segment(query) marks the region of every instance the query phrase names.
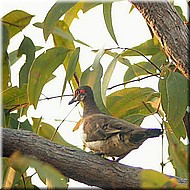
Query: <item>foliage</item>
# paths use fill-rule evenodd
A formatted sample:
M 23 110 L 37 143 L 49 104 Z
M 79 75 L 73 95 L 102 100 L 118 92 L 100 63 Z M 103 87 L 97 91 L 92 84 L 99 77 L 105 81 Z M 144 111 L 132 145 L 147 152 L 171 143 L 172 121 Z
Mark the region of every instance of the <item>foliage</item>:
M 51 49 L 43 50 L 43 47 L 36 46 L 30 38 L 25 35 L 18 49 L 12 52 L 8 53 L 7 49 L 15 35 L 23 31 L 24 28 L 30 26 L 30 21 L 35 16 L 20 10 L 13 10 L 2 18 L 3 42 L 3 90 L 2 94 L 3 100 L 3 117 L 4 127 L 29 130 L 63 145 L 78 148 L 65 141 L 56 129 L 50 124 L 43 122 L 41 118 L 33 118 L 33 122 L 29 122 L 28 118 L 23 122 L 19 121 L 20 116 L 27 115 L 28 108 L 32 105 L 36 109 L 45 85 L 55 77 L 52 73 L 61 65 L 63 65 L 66 73 L 62 90 L 63 97 L 68 83 L 73 91 L 79 85 L 89 84 L 95 92 L 95 99 L 100 109 L 117 117 L 139 125 L 143 122 L 144 118 L 150 115 L 157 114 L 163 122 L 169 144 L 169 157 L 175 169 L 177 175 L 181 177 L 188 177 L 187 164 L 187 152 L 186 145 L 180 140 L 187 138 L 185 127 L 183 121 L 187 105 L 188 83 L 186 79 L 182 74 L 175 70 L 173 63 L 169 61 L 158 42 L 154 37 L 141 44 L 130 49 L 126 48 L 105 49 L 101 49 L 97 52 L 93 64 L 82 73 L 80 59 L 80 49 L 84 47 L 93 50 L 87 43 L 75 38 L 71 32 L 70 27 L 75 18 L 78 18 L 78 12 L 82 10 L 85 13 L 97 6 L 103 6 L 103 13 L 105 22 L 108 32 L 118 47 L 117 36 L 114 31 L 112 16 L 112 8 L 113 2 L 105 3 L 71 2 L 60 2 L 54 4 L 47 14 L 43 23 L 35 23 L 34 26 L 43 30 L 44 38 L 46 41 L 50 35 L 53 37 L 54 45 Z M 30 167 L 34 167 L 42 181 L 51 187 L 59 184 L 62 187 L 67 187 L 68 179 L 50 166 L 43 166 L 40 162 L 15 154 L 9 159 L 5 158 L 3 161 L 4 178 L 4 185 L 9 184 L 9 187 L 17 187 L 21 188 L 26 187 L 35 188 L 31 181 L 31 176 L 27 176 L 26 170 Z M 144 76 L 148 78 L 154 76 L 159 77 L 159 91 L 156 91 L 149 87 L 145 88 L 122 86 L 122 90 L 115 90 L 112 94 L 106 95 L 109 88 L 109 83 L 118 63 L 126 66 L 126 71 L 123 77 L 123 85 L 132 82 L 135 80 L 141 80 Z M 177 183 L 170 180 L 159 173 L 153 173 L 148 172 L 142 179 L 142 187 L 178 187 Z M 11 75 L 11 66 L 16 64 L 23 54 L 26 54 L 26 59 L 21 68 L 19 74 L 19 87 L 12 86 Z M 150 56 L 150 60 L 133 64 L 126 58 L 133 56 L 143 56 L 141 55 Z M 111 61 L 105 72 L 101 63 L 101 59 L 105 56 L 109 56 Z M 147 180 L 147 175 L 153 175 L 154 182 Z M 181 8 L 176 7 L 183 19 L 184 19 Z M 10 184 L 8 175 L 14 176 Z M 41 54 L 36 56 L 40 49 L 44 51 Z M 78 127 L 78 122 L 75 128 L 75 131 Z M 119 54 L 118 50 L 123 50 Z M 60 181 L 60 177 L 65 180 Z M 163 186 L 167 183 L 171 185 Z

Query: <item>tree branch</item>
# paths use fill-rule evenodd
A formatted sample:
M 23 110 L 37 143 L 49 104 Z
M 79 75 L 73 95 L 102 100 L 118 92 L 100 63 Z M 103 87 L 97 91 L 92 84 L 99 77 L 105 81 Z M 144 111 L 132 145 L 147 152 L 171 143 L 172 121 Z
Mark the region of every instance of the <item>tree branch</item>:
M 3 128 L 2 132 L 3 138 L 3 156 L 9 157 L 10 155 L 16 151 L 20 151 L 22 154 L 34 156 L 39 160 L 49 163 L 57 169 L 64 175 L 75 180 L 86 184 L 91 186 L 95 186 L 106 189 L 114 189 L 123 188 L 121 189 L 130 188 L 135 188 L 140 187 L 140 178 L 139 174 L 144 169 L 137 167 L 133 167 L 125 165 L 112 161 L 103 158 L 97 155 L 88 153 L 81 150 L 77 150 L 59 145 L 55 143 L 41 137 L 29 131 Z M 75 172 L 79 170 L 81 172 Z
M 180 17 L 176 10 L 172 6 L 168 1 L 154 1 L 156 2 L 150 1 L 143 1 L 129 0 L 140 12 L 145 19 L 147 24 L 149 25 L 153 32 L 160 42 L 163 47 L 166 54 L 175 62 L 176 66 L 182 73 L 185 77 L 189 79 L 190 70 L 189 57 L 190 54 L 189 49 L 189 32 L 187 27 Z

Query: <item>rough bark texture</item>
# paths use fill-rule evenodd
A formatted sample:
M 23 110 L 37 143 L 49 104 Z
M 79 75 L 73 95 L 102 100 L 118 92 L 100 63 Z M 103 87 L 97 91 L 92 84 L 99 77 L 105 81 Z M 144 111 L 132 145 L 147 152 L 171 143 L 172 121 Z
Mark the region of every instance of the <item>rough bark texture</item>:
M 34 156 L 38 159 L 42 161 L 46 162 L 52 165 L 56 168 L 63 174 L 68 177 L 80 182 L 84 183 L 88 185 L 95 186 L 106 189 L 116 189 L 120 188 L 124 189 L 129 188 L 135 188 L 139 187 L 139 172 L 143 169 L 134 167 L 123 165 L 113 161 L 109 161 L 97 155 L 87 153 L 81 150 L 76 150 L 66 147 L 57 144 L 41 137 L 29 131 L 21 130 L 7 129 L 3 128 L 3 156 L 9 157 L 13 152 L 17 150 L 21 152 L 22 154 Z
M 3 145 L 3 156 L 8 157 L 16 151 L 18 151 L 25 155 L 35 156 L 37 159 L 50 164 L 57 169 L 64 175 L 75 180 L 86 184 L 92 186 L 96 186 L 105 189 L 115 189 L 140 188 L 140 178 L 139 174 L 144 169 L 137 167 L 133 167 L 125 165 L 112 161 L 103 158 L 97 155 L 87 153 L 81 150 L 77 150 L 62 146 L 55 143 L 26 130 L 18 130 L 12 129 L 4 128 L 2 129 Z M 187 179 L 182 179 L 175 177 L 180 183 L 187 183 Z M 174 177 L 173 175 L 168 177 Z
M 189 47 L 189 31 L 187 27 L 180 17 L 179 15 L 175 9 L 169 2 L 165 1 L 143 1 L 129 0 L 140 12 L 145 19 L 147 23 L 150 27 L 160 42 L 163 47 L 165 52 L 175 63 L 177 68 L 182 72 L 185 77 L 189 79 L 190 78 L 189 73 L 190 73 L 189 54 L 190 56 Z

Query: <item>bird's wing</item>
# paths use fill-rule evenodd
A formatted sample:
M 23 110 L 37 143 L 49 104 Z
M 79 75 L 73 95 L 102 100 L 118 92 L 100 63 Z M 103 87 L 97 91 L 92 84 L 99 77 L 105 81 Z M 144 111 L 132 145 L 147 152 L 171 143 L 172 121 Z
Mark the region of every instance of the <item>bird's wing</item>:
M 103 140 L 108 138 L 111 136 L 121 133 L 128 133 L 134 130 L 134 128 L 139 128 L 139 126 L 135 125 L 120 119 L 115 118 L 111 116 L 104 114 L 94 114 L 84 118 L 83 123 L 83 128 L 84 132 L 86 135 L 86 141 L 91 142 L 89 141 Z

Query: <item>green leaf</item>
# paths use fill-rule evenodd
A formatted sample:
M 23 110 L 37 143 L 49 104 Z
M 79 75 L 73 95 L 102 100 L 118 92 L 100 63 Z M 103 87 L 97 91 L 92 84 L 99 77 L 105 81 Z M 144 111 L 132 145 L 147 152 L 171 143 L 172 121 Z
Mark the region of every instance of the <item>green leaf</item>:
M 32 131 L 37 134 L 38 134 L 38 130 L 40 129 L 40 125 L 41 123 L 42 117 L 38 118 L 32 118 L 33 123 L 32 127 Z
M 57 24 L 54 29 L 52 33 L 53 35 L 54 43 L 56 46 L 60 45 L 67 48 L 72 49 L 76 48 L 75 47 L 74 42 L 74 38 L 67 24 L 63 21 L 58 21 Z
M 69 26 L 70 26 L 72 22 L 76 17 L 78 20 L 78 13 L 81 9 L 84 3 L 83 2 L 79 2 L 77 3 L 67 11 L 64 17 L 64 22 Z
M 5 24 L 3 24 L 2 26 L 2 30 L 3 34 L 2 32 L 3 38 L 2 37 L 3 42 L 2 40 L 3 50 L 1 51 L 6 52 L 7 51 L 7 47 L 8 47 L 10 41 L 9 37 L 9 33 L 7 28 Z
M 16 188 L 21 189 L 39 189 L 34 185 L 32 183 L 32 177 L 34 176 L 26 176 L 28 177 L 24 177 L 24 181 L 23 178 L 20 179 L 18 183 L 17 185 L 16 183 Z
M 3 182 L 9 185 L 10 188 L 11 186 L 11 189 L 16 188 L 19 183 L 21 179 L 21 174 L 26 175 L 26 171 L 29 166 L 27 164 L 23 165 L 24 164 L 18 164 L 19 160 L 15 159 L 18 157 L 14 156 L 18 153 L 15 153 L 10 156 L 12 157 L 7 158 L 3 158 Z
M 75 50 L 75 46 L 74 42 L 75 40 L 72 34 L 69 29 L 68 25 L 63 21 L 58 21 L 53 33 L 54 44 L 57 46 L 62 46 L 68 48 L 72 50 Z M 81 76 L 81 70 L 80 65 L 81 64 L 77 63 L 75 71 L 75 77 L 72 77 L 71 81 L 74 88 L 77 88 L 79 84 L 78 83 L 78 82 Z M 64 67 L 66 71 L 70 60 L 71 52 L 69 52 L 66 57 L 63 64 L 64 64 Z M 58 28 L 60 33 L 57 33 L 55 32 Z M 77 76 L 78 80 L 76 80 L 76 78 Z
M 144 55 L 148 56 L 149 55 L 153 55 L 158 53 L 161 49 L 160 45 L 158 44 L 154 44 L 154 40 L 153 39 L 149 39 L 151 40 L 148 40 L 145 42 L 139 45 L 132 48 L 130 48 L 136 50 L 140 52 Z M 138 53 L 134 51 L 130 50 L 127 50 L 125 51 L 120 55 L 125 56 L 143 56 Z
M 3 86 L 3 90 L 4 90 L 8 89 L 11 85 L 11 72 L 9 62 L 8 56 L 7 52 L 3 52 L 2 59 L 3 57 L 3 69 L 2 67 L 3 71 L 3 77 L 2 77 L 0 82 L 2 82 Z
M 66 87 L 66 82 L 71 80 L 71 79 L 73 76 L 75 72 L 79 57 L 80 48 L 76 48 L 72 53 L 70 59 L 69 58 L 69 62 L 68 66 L 66 70 L 66 74 L 64 83 L 62 93 L 62 96 L 64 92 Z
M 181 136 L 184 140 L 186 138 L 187 134 L 185 125 L 183 121 L 181 121 L 178 125 L 172 128 L 173 131 L 178 139 L 180 139 Z
M 70 31 L 68 25 L 63 21 L 58 21 L 56 26 L 52 33 L 53 35 L 55 45 L 61 45 L 68 48 L 73 49 L 74 49 L 75 45 L 74 47 L 74 41 L 88 47 L 90 47 L 89 45 L 84 42 L 81 41 L 74 38 L 74 37 Z
M 12 87 L 4 91 L 2 95 L 3 101 L 3 108 L 6 109 L 10 109 L 14 110 L 15 109 L 19 109 L 24 106 L 27 105 L 28 105 L 27 87 L 27 85 L 23 85 L 22 88 L 19 88 L 15 86 L 16 87 Z
M 7 28 L 9 32 L 9 37 L 10 39 L 15 35 L 21 31 L 29 24 L 31 20 L 34 15 L 28 14 L 28 13 L 21 10 L 14 10 L 5 15 L 2 19 L 3 25 L 4 23 Z
M 103 69 L 101 63 L 100 65 L 100 60 L 102 57 L 104 53 L 104 50 L 102 49 L 100 49 L 97 54 L 92 65 L 86 69 L 83 73 L 81 77 L 80 83 L 81 87 L 83 85 L 87 85 L 91 87 L 94 93 L 94 95 L 95 101 L 100 109 L 105 112 L 108 112 L 103 102 L 101 92 L 101 78 L 103 74 Z
M 103 10 L 104 20 L 108 31 L 110 35 L 117 45 L 118 45 L 118 44 L 114 31 L 113 27 L 111 14 L 112 8 L 112 2 L 108 3 L 103 3 Z
M 85 1 L 82 8 L 81 8 L 83 12 L 84 13 L 85 13 L 91 9 L 103 3 L 101 2 L 97 2 L 93 1 L 89 2 L 90 1 Z
M 11 113 L 9 116 L 9 121 L 8 128 L 17 129 L 18 129 L 19 122 L 18 121 L 19 116 L 18 113 Z
M 167 85 L 168 89 L 167 88 L 168 96 L 168 118 L 167 116 L 169 123 L 173 126 L 174 126 L 178 125 L 183 118 L 185 114 L 186 109 L 188 104 L 188 85 L 187 81 L 185 77 L 179 73 L 175 72 L 172 72 L 168 77 L 167 81 Z
M 10 66 L 11 66 L 21 58 L 19 57 L 18 56 L 18 50 L 15 50 L 10 53 L 9 54 Z
M 51 140 L 56 130 L 53 126 L 47 123 L 43 122 L 41 122 L 41 118 L 33 118 L 33 122 L 35 119 L 35 126 L 37 121 L 38 124 L 39 122 L 39 126 L 37 132 L 38 135 L 50 140 Z M 69 143 L 63 139 L 61 135 L 60 135 L 58 131 L 57 131 L 54 137 L 53 142 L 55 142 L 64 146 L 69 147 L 75 149 L 80 149 L 75 146 Z M 35 130 L 37 129 L 34 129 L 34 127 L 34 125 L 33 128 L 32 126 L 34 132 L 34 130 L 37 131 Z
M 140 126 L 146 116 L 147 115 L 141 114 L 137 114 L 139 113 L 135 114 L 132 114 L 124 117 L 123 119 L 129 122 Z
M 28 83 L 28 79 L 29 71 L 32 65 L 33 61 L 35 58 L 35 47 L 31 39 L 25 36 L 22 42 L 21 43 L 21 44 L 18 51 L 18 57 L 21 57 L 24 53 L 26 56 L 26 61 L 22 67 L 21 68 L 19 74 L 19 84 L 20 88 L 25 82 L 27 84 Z
M 19 57 L 18 56 L 18 50 L 15 50 L 10 53 L 9 54 L 9 58 L 10 64 L 11 66 L 21 58 Z M 44 47 L 39 46 L 35 46 L 35 51 L 38 51 L 42 49 Z
M 140 183 L 141 183 L 140 187 L 144 189 L 147 189 L 152 188 L 150 189 L 159 188 L 164 188 L 165 184 L 167 184 L 170 180 L 170 178 L 163 174 L 153 170 L 142 170 L 140 173 Z M 165 189 L 167 187 L 166 185 Z M 169 186 L 170 188 L 172 187 L 170 186 Z
M 154 67 L 148 62 L 139 62 L 139 63 L 132 65 L 129 67 L 124 76 L 124 79 L 122 80 L 126 81 L 124 82 L 129 81 L 134 78 L 136 77 L 140 78 L 138 77 L 142 75 L 147 75 L 151 73 L 154 73 L 155 71 Z
M 25 130 L 32 131 L 32 127 L 28 120 L 26 120 L 23 122 L 18 121 L 19 117 L 20 119 L 20 114 L 18 113 L 11 113 L 9 119 L 10 119 L 9 124 L 9 128 L 16 129 L 21 129 Z
M 36 109 L 39 98 L 44 85 L 46 84 L 49 79 L 51 75 L 55 70 L 59 66 L 61 65 L 66 57 L 69 50 L 62 47 L 55 47 L 57 48 L 53 48 L 46 51 L 46 53 L 42 54 L 34 61 L 29 74 L 29 79 L 28 92 L 29 100 L 30 104 L 33 104 L 35 109 Z
M 145 117 L 152 114 L 156 111 L 159 104 L 160 99 L 160 95 L 157 92 L 150 88 L 145 88 L 134 87 L 130 88 L 126 88 L 115 92 L 107 96 L 106 103 L 107 108 L 112 115 L 116 117 L 124 119 L 132 123 L 138 123 L 138 124 L 142 121 L 143 117 L 144 114 L 144 118 Z M 137 120 L 137 115 L 141 116 L 139 120 Z M 154 103 L 155 104 L 157 105 L 155 107 Z
M 137 77 L 142 76 L 140 75 L 145 75 L 156 73 L 157 69 L 156 67 L 149 62 L 140 62 L 138 63 L 137 63 L 133 65 L 129 65 L 129 67 L 124 76 L 124 81 L 129 81 L 134 78 Z M 164 53 L 162 52 L 158 52 L 157 54 L 153 55 L 151 59 L 149 60 L 151 61 L 156 65 L 159 67 L 164 64 L 165 64 L 166 60 L 166 57 Z
M 2 29 L 3 41 L 2 43 L 3 47 L 2 52 L 2 56 L 3 68 L 2 66 L 3 71 L 3 73 L 2 71 L 3 76 L 0 82 L 3 84 L 3 90 L 4 90 L 11 86 L 11 75 L 10 77 L 11 73 L 10 68 L 8 55 L 7 50 L 9 43 L 9 34 L 6 26 L 3 23 L 2 27 L 3 31 Z
M 110 80 L 116 65 L 119 55 L 119 53 L 117 56 L 113 58 L 113 59 L 109 65 L 104 75 L 102 83 L 102 98 L 105 105 L 106 99 L 106 93 Z
M 182 8 L 179 6 L 174 6 L 180 16 L 185 23 L 187 20 L 183 13 Z
M 80 78 L 82 74 L 80 66 L 79 61 L 78 61 L 76 66 L 74 74 L 71 79 L 72 80 L 70 80 L 75 90 L 77 87 L 78 89 Z M 70 60 L 72 53 L 72 51 L 70 51 L 67 55 L 66 59 L 65 59 L 63 64 L 66 71 L 67 71 L 67 70 Z
M 133 11 L 135 7 L 133 6 L 135 5 L 131 5 L 131 7 L 129 11 L 129 14 Z
M 77 3 L 75 2 L 69 2 L 71 3 L 64 1 L 66 2 L 61 1 L 63 2 L 56 2 L 49 11 L 44 21 L 44 36 L 45 40 L 47 40 L 49 36 L 53 31 L 59 18 L 64 14 L 72 7 Z
M 181 122 L 185 114 L 186 109 L 188 104 L 188 93 L 189 95 L 188 83 L 185 77 L 179 73 L 175 72 L 171 72 L 168 76 L 166 75 L 161 78 L 159 82 L 159 90 L 161 94 L 161 98 L 162 106 L 165 112 L 167 119 L 169 123 L 172 128 L 173 129 L 183 125 L 179 125 Z M 183 130 L 183 127 L 180 129 Z M 174 132 L 176 131 L 175 129 Z
M 114 57 L 118 56 L 118 61 L 123 64 L 127 66 L 131 65 L 130 61 L 128 59 L 124 58 L 119 54 L 115 52 L 109 51 L 111 50 L 106 50 L 105 53 L 106 54 L 111 56 Z
M 189 176 L 188 171 L 189 160 L 188 159 L 188 145 L 185 145 L 178 139 L 173 131 L 171 126 L 166 122 L 164 122 L 165 128 L 166 133 L 169 145 L 168 147 L 169 155 L 169 159 L 170 159 L 173 166 L 175 170 L 176 174 L 176 176 L 184 178 L 186 178 Z
M 38 160 L 29 156 L 23 155 L 22 155 L 18 152 L 17 152 L 12 156 L 13 158 L 11 164 L 15 166 L 14 167 L 19 169 L 26 168 L 29 166 L 35 168 L 36 171 L 41 180 L 49 187 L 47 188 L 64 188 L 64 189 L 68 187 L 68 178 L 64 176 L 56 169 L 50 165 L 44 162 Z

